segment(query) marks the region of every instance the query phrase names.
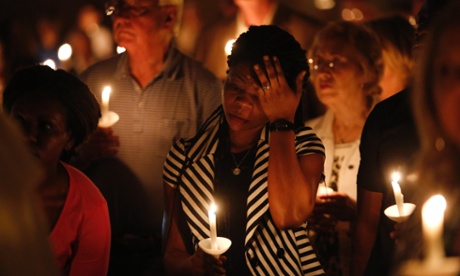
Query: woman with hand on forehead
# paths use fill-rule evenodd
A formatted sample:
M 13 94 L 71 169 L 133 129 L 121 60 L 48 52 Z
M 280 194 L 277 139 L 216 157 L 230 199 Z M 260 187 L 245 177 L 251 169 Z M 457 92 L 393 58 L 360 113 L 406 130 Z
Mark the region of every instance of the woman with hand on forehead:
M 324 160 L 324 147 L 311 128 L 303 126 L 302 118 L 295 114 L 302 114 L 298 109 L 302 93 L 308 78 L 308 66 L 305 55 L 298 42 L 287 32 L 275 26 L 254 26 L 238 38 L 228 59 L 228 70 L 222 98 L 223 104 L 206 122 L 197 136 L 188 140 L 179 140 L 172 148 L 166 160 L 164 169 L 165 193 L 167 200 L 165 238 L 165 272 L 174 275 L 184 273 L 197 275 L 209 273 L 232 275 L 316 275 L 324 273 L 317 261 L 306 232 L 306 221 L 313 209 L 317 187 L 322 175 Z M 197 246 L 199 241 L 210 237 L 208 213 L 211 203 L 217 204 L 217 235 L 233 241 L 228 251 L 218 258 L 206 254 Z

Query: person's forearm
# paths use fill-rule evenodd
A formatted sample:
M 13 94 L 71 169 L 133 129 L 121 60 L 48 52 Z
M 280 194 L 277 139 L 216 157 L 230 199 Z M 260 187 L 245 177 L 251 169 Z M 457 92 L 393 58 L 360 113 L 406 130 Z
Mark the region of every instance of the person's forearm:
M 281 229 L 296 227 L 305 221 L 311 213 L 314 206 L 316 189 L 321 176 L 322 166 L 318 166 L 304 173 L 304 169 L 299 160 L 296 154 L 295 145 L 295 134 L 293 131 L 271 132 L 270 145 L 270 151 L 268 173 L 268 193 L 270 205 L 270 211 L 277 227 Z M 312 166 L 315 163 L 313 159 Z
M 358 200 L 357 208 L 358 212 L 352 236 L 352 276 L 359 276 L 364 275 L 373 247 L 375 243 L 380 221 L 380 212 L 383 195 L 380 193 L 368 191 L 358 187 Z
M 351 275 L 356 276 L 363 276 L 373 247 L 375 242 L 376 236 L 376 229 L 369 229 L 361 223 L 357 221 L 355 225 L 355 230 L 353 236 L 352 261 Z

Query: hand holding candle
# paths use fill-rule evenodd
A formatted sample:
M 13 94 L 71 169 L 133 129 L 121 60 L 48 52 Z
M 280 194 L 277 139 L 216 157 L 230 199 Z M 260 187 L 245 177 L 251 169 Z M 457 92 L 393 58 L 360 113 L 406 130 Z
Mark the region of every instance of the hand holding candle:
M 388 207 L 384 210 L 385 215 L 392 220 L 398 223 L 403 222 L 407 220 L 414 210 L 416 206 L 411 203 L 404 203 L 404 196 L 401 191 L 401 188 L 398 182 L 400 178 L 400 174 L 397 172 L 392 173 L 392 182 L 391 182 L 394 194 L 396 204 Z
M 401 190 L 400 186 L 398 182 L 400 178 L 400 174 L 396 172 L 395 171 L 392 175 L 392 181 L 391 183 L 393 188 L 395 200 L 398 210 L 400 216 L 403 216 L 404 214 L 404 197 L 401 191 Z
M 198 246 L 206 253 L 214 256 L 217 258 L 228 250 L 231 245 L 231 241 L 224 237 L 217 237 L 216 222 L 216 217 L 215 212 L 217 208 L 215 204 L 211 203 L 208 213 L 210 232 L 210 238 L 204 239 L 199 242 Z

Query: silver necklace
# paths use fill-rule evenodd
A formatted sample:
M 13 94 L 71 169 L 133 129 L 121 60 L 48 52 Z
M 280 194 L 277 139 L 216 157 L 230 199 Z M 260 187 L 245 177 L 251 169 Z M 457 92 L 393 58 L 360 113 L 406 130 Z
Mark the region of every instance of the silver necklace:
M 244 156 L 240 161 L 241 162 L 237 162 L 237 161 L 233 153 L 231 152 L 230 152 L 232 157 L 235 164 L 235 166 L 232 170 L 232 173 L 237 176 L 238 175 L 241 173 L 240 165 L 241 165 L 244 160 L 245 160 L 248 155 L 252 150 L 253 149 L 249 149 Z

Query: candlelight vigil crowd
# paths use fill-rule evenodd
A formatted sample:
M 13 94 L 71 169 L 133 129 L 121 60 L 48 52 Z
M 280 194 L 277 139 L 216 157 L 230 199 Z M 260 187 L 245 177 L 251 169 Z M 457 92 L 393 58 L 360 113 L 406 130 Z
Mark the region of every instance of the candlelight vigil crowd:
M 460 214 L 456 209 L 460 196 L 460 4 L 457 0 L 414 0 L 384 1 L 380 5 L 360 0 L 319 0 L 315 1 L 283 0 L 216 0 L 210 8 L 198 0 L 103 0 L 81 4 L 73 12 L 69 25 L 56 9 L 36 13 L 33 24 L 0 18 L 0 275 L 141 275 L 329 275 L 333 276 L 392 275 L 460 275 Z M 306 4 L 317 12 L 306 12 L 299 6 Z

